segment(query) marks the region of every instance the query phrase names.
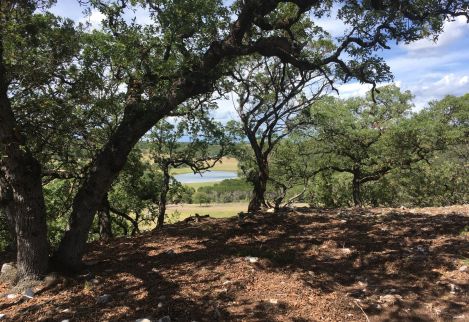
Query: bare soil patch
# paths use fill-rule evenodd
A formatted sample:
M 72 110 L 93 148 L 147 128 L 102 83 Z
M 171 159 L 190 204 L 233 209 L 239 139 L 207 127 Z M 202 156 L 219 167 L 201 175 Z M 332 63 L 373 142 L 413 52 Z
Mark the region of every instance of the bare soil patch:
M 364 209 L 320 210 L 303 208 L 278 214 L 263 214 L 240 221 L 236 218 L 203 220 L 169 225 L 158 233 L 149 233 L 133 238 L 119 238 L 106 243 L 94 243 L 89 245 L 85 260 L 90 266 L 79 275 L 62 279 L 51 287 L 40 290 L 33 299 L 0 297 L 0 311 L 8 321 L 132 321 L 145 317 L 156 319 L 169 315 L 172 321 L 297 321 L 465 321 L 469 321 L 469 271 L 463 268 L 469 257 L 469 234 L 463 232 L 469 228 L 469 205 L 440 208 L 404 209 Z M 0 284 L 0 293 L 7 294 L 11 291 L 6 284 Z M 106 294 L 110 295 L 104 302 L 99 298 Z

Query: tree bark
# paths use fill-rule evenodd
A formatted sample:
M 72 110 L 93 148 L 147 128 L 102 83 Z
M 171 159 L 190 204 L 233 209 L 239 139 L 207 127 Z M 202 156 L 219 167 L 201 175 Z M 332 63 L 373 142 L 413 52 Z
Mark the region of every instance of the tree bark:
M 355 206 L 357 207 L 361 207 L 362 204 L 361 199 L 361 186 L 360 177 L 359 173 L 355 172 L 353 175 L 352 186 L 353 201 Z
M 3 60 L 3 41 L 0 37 L 0 152 L 2 156 L 0 160 L 0 170 L 11 189 L 13 199 L 9 207 L 14 219 L 17 248 L 17 258 L 18 278 L 37 278 L 47 272 L 49 250 L 47 238 L 46 212 L 41 179 L 41 166 L 26 146 L 24 137 L 19 131 L 8 95 L 9 83 L 6 78 L 6 70 Z
M 248 212 L 256 212 L 260 210 L 264 207 L 268 207 L 265 200 L 265 195 L 267 188 L 267 183 L 269 178 L 268 165 L 267 161 L 258 162 L 259 171 L 253 180 L 253 185 L 254 185 L 251 199 L 248 206 Z
M 163 174 L 163 183 L 161 189 L 159 201 L 159 209 L 157 223 L 157 228 L 161 228 L 163 226 L 165 217 L 166 208 L 167 200 L 167 196 L 169 189 L 170 174 L 169 173 L 169 167 L 166 163 L 162 166 Z

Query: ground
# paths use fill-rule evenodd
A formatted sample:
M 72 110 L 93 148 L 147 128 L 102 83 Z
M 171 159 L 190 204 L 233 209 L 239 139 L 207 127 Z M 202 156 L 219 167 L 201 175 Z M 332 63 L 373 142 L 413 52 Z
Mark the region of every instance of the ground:
M 145 317 L 157 319 L 168 315 L 172 321 L 432 321 L 469 321 L 469 271 L 463 267 L 469 264 L 469 205 L 442 208 L 416 209 L 321 210 L 302 208 L 278 214 L 267 213 L 251 218 L 206 219 L 199 222 L 181 222 L 168 226 L 155 234 L 147 233 L 134 238 L 120 238 L 104 243 L 90 243 L 85 259 L 89 267 L 79 275 L 60 279 L 60 284 L 38 292 L 33 299 L 1 297 L 0 312 L 10 321 L 132 321 Z M 0 293 L 10 293 L 7 285 L 0 285 Z

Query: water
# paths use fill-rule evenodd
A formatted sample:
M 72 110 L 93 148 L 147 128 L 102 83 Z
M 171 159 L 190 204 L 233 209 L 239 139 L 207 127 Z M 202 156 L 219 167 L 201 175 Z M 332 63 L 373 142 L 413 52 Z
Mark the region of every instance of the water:
M 218 182 L 222 181 L 226 179 L 233 179 L 238 177 L 236 172 L 222 171 L 208 171 L 201 174 L 188 173 L 184 174 L 179 174 L 174 176 L 175 179 L 182 183 L 191 183 L 212 182 Z

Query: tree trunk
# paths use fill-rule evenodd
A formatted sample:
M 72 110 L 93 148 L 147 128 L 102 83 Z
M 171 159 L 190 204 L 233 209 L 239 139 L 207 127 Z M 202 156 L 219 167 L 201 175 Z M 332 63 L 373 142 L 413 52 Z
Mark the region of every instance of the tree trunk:
M 3 156 L 0 160 L 0 171 L 11 188 L 13 200 L 9 209 L 13 213 L 17 243 L 17 265 L 19 278 L 36 278 L 46 273 L 48 264 L 48 250 L 46 216 L 45 204 L 42 187 L 41 168 L 39 163 L 25 145 L 25 139 L 20 132 L 7 95 L 9 82 L 5 79 L 6 71 L 3 61 L 3 41 L 0 37 L 0 152 Z
M 151 107 L 142 108 L 141 98 L 144 91 L 141 83 L 135 82 L 128 85 L 129 96 L 127 101 L 123 119 L 109 140 L 90 165 L 88 174 L 74 199 L 69 227 L 52 259 L 53 263 L 62 269 L 75 270 L 81 268 L 81 258 L 85 247 L 92 221 L 102 199 L 123 167 L 131 150 L 141 137 L 147 132 L 160 120 L 183 102 L 192 97 L 212 91 L 214 82 L 222 76 L 222 69 L 217 68 L 225 58 L 232 59 L 236 56 L 230 49 L 220 47 L 220 42 L 214 42 L 202 57 L 201 62 L 192 69 L 175 78 L 171 90 L 151 99 Z M 236 27 L 223 42 L 229 45 L 234 45 L 233 41 L 241 43 L 245 31 Z
M 163 172 L 163 184 L 161 188 L 160 196 L 159 201 L 159 208 L 157 224 L 157 228 L 161 228 L 163 226 L 165 217 L 166 208 L 167 200 L 167 196 L 169 189 L 170 174 L 169 173 L 169 166 L 165 164 L 162 168 Z
M 353 191 L 353 201 L 355 206 L 357 207 L 361 207 L 361 184 L 359 174 L 355 173 L 353 175 L 352 189 Z
M 265 199 L 265 195 L 267 188 L 267 182 L 269 177 L 268 170 L 268 165 L 267 161 L 258 162 L 259 170 L 255 178 L 253 178 L 253 182 L 254 186 L 251 199 L 248 206 L 248 212 L 256 212 L 267 206 Z
M 52 257 L 53 264 L 60 270 L 77 271 L 81 269 L 81 260 L 85 247 L 94 216 L 101 204 L 102 199 L 110 188 L 113 182 L 125 164 L 128 155 L 133 147 L 138 141 L 163 115 L 155 112 L 154 114 L 145 113 L 137 106 L 128 105 L 124 118 L 116 131 L 102 150 L 97 156 L 92 164 L 84 182 L 77 193 L 74 199 L 72 212 L 70 218 L 69 230 L 65 232 L 57 250 Z M 159 111 L 164 113 L 164 108 Z

